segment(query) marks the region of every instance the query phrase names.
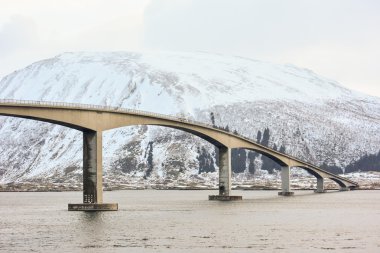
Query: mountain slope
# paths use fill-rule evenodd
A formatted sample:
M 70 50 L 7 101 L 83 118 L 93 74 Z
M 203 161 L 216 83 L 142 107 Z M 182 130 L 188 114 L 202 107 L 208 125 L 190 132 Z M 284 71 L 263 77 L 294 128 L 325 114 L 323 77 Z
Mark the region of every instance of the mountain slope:
M 279 65 L 242 58 L 203 53 L 138 53 L 117 52 L 113 53 L 65 53 L 50 59 L 38 62 L 4 77 L 0 82 L 0 99 L 13 99 L 70 102 L 116 106 L 186 117 L 211 124 L 210 112 L 214 115 L 214 124 L 234 130 L 255 140 L 259 131 L 270 128 L 269 146 L 285 146 L 287 153 L 319 165 L 335 165 L 342 168 L 368 154 L 378 154 L 380 147 L 380 99 L 353 92 L 328 79 L 319 76 L 308 70 L 289 65 Z M 135 126 L 104 132 L 104 166 L 107 179 L 120 182 L 129 182 L 134 179 L 146 182 L 168 179 L 191 181 L 199 177 L 200 165 L 209 164 L 209 172 L 216 168 L 214 149 L 211 145 L 198 138 L 177 130 L 158 127 Z M 81 132 L 41 122 L 4 117 L 0 117 L 0 182 L 39 180 L 66 180 L 79 181 L 81 176 Z M 247 171 L 250 163 L 254 163 L 257 170 L 261 168 L 260 157 L 246 157 L 246 163 L 235 164 L 235 171 Z M 204 174 L 200 177 L 209 177 Z

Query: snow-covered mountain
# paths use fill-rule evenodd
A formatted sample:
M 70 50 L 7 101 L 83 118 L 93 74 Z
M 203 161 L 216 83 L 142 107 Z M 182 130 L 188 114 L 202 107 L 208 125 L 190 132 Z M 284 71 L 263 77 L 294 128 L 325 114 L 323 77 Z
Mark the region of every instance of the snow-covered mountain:
M 0 82 L 0 99 L 13 99 L 70 102 L 117 106 L 185 117 L 237 131 L 241 134 L 253 139 L 257 138 L 258 131 L 270 130 L 268 146 L 284 146 L 287 153 L 316 164 L 334 165 L 343 168 L 364 155 L 378 153 L 380 148 L 380 99 L 348 90 L 334 81 L 321 77 L 309 70 L 298 68 L 292 65 L 280 65 L 243 58 L 204 53 L 144 53 L 115 52 L 111 53 L 66 53 L 38 62 L 4 77 Z M 209 168 L 216 168 L 213 147 L 199 138 L 177 130 L 159 127 L 134 126 L 105 132 L 103 141 L 104 167 L 107 180 L 122 182 L 142 179 L 146 181 L 171 179 L 189 181 L 209 176 L 205 174 L 199 175 L 206 163 Z M 80 181 L 82 161 L 82 138 L 80 132 L 63 127 L 35 121 L 5 117 L 0 117 L 0 183 L 35 180 L 46 181 L 62 180 Z M 252 166 L 259 170 L 262 163 L 260 156 L 247 156 L 234 167 L 235 171 L 251 171 Z M 212 112 L 214 121 L 209 117 Z

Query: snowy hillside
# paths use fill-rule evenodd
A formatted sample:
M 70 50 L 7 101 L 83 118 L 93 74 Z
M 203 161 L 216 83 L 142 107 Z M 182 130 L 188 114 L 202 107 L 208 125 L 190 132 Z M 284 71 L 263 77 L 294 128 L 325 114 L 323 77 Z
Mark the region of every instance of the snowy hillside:
M 212 111 L 217 126 L 227 127 L 255 140 L 259 131 L 270 130 L 268 145 L 284 146 L 287 153 L 317 164 L 336 165 L 343 168 L 366 154 L 376 154 L 380 148 L 380 99 L 357 93 L 344 88 L 335 82 L 317 75 L 311 71 L 290 65 L 279 65 L 242 58 L 203 53 L 137 53 L 116 52 L 112 53 L 67 53 L 35 63 L 3 78 L 0 83 L 0 99 L 16 99 L 69 102 L 117 106 L 186 117 L 212 124 L 210 116 Z M 216 168 L 213 147 L 200 139 L 180 131 L 157 127 L 135 126 L 104 132 L 104 164 L 106 177 L 109 181 L 126 182 L 143 179 L 147 182 L 168 179 L 190 181 L 210 176 L 206 174 L 198 175 L 206 159 L 210 168 Z M 46 181 L 63 180 L 80 181 L 82 161 L 81 153 L 82 143 L 81 132 L 41 122 L 4 117 L 0 117 L 0 182 L 25 181 Z M 235 165 L 235 171 L 248 171 L 249 164 L 254 164 L 255 170 L 261 169 L 260 157 L 246 155 L 245 160 Z M 236 166 L 245 167 L 236 170 Z

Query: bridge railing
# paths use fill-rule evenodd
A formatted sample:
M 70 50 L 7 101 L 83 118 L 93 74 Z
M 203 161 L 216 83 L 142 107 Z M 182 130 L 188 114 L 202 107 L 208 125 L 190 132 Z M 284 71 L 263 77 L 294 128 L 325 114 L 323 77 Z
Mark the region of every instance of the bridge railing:
M 239 137 L 250 142 L 255 143 L 259 146 L 261 146 L 264 148 L 269 148 L 258 143 L 254 140 L 248 138 L 236 132 L 231 132 L 213 125 L 193 120 L 188 118 L 172 116 L 164 114 L 157 113 L 125 108 L 113 106 L 108 106 L 89 104 L 78 103 L 58 102 L 27 100 L 4 99 L 0 99 L 0 104 L 21 105 L 34 105 L 38 106 L 72 108 L 85 109 L 103 111 L 108 111 L 125 113 L 141 115 L 151 117 L 156 117 L 178 122 L 182 123 L 186 123 L 203 127 L 215 129 L 219 131 L 228 133 Z M 282 155 L 287 156 L 286 154 L 281 153 Z
M 141 115 L 151 117 L 156 117 L 173 121 L 195 125 L 208 128 L 217 129 L 218 131 L 225 132 L 231 135 L 237 136 L 242 139 L 255 144 L 265 149 L 269 149 L 273 152 L 280 154 L 293 160 L 297 161 L 315 169 L 321 170 L 321 169 L 314 165 L 308 162 L 303 161 L 299 159 L 283 153 L 271 149 L 263 145 L 236 132 L 230 132 L 226 130 L 212 125 L 197 121 L 182 117 L 171 116 L 169 115 L 144 111 L 113 106 L 108 106 L 89 104 L 76 103 L 58 102 L 42 101 L 26 100 L 4 99 L 0 99 L 0 104 L 7 105 L 32 105 L 47 107 L 52 107 L 73 108 L 94 110 L 103 111 L 119 112 L 124 113 Z M 347 181 L 351 181 L 350 180 L 326 171 L 322 170 L 324 173 L 326 173 Z
M 89 104 L 78 103 L 58 102 L 27 100 L 4 99 L 0 99 L 0 104 L 21 105 L 32 105 L 48 107 L 54 107 L 73 108 L 94 110 L 103 111 L 121 112 L 123 113 L 136 114 L 145 116 L 156 117 L 170 120 L 184 123 L 188 123 L 201 126 L 203 127 L 212 128 L 218 129 L 222 131 L 227 132 L 226 130 L 218 128 L 212 125 L 190 119 L 189 118 L 172 116 L 164 114 L 157 113 L 125 108 L 113 106 L 108 106 Z M 254 139 L 249 141 L 254 142 Z

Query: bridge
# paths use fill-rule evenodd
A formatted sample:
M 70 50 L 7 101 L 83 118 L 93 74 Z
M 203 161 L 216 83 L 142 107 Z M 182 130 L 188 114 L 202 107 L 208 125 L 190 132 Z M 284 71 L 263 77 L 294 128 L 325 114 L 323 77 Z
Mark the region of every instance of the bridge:
M 238 148 L 250 150 L 257 152 L 272 159 L 281 165 L 281 174 L 282 188 L 278 195 L 288 196 L 293 194 L 290 190 L 290 167 L 296 167 L 304 169 L 317 178 L 317 187 L 315 192 L 324 193 L 324 179 L 331 179 L 339 185 L 341 190 L 350 190 L 358 187 L 357 183 L 343 177 L 331 173 L 309 163 L 259 144 L 254 141 L 239 135 L 216 128 L 210 125 L 186 119 L 159 114 L 115 107 L 81 104 L 17 100 L 0 100 L 0 115 L 5 116 L 29 119 L 52 123 L 78 130 L 83 132 L 83 203 L 67 205 L 69 210 L 83 210 L 88 211 L 117 210 L 119 206 L 115 203 L 103 203 L 102 168 L 102 131 L 133 125 L 153 125 L 174 128 L 193 134 L 215 145 L 219 150 L 219 195 L 208 196 L 210 200 L 239 200 L 242 196 L 232 196 L 231 191 L 231 149 Z

